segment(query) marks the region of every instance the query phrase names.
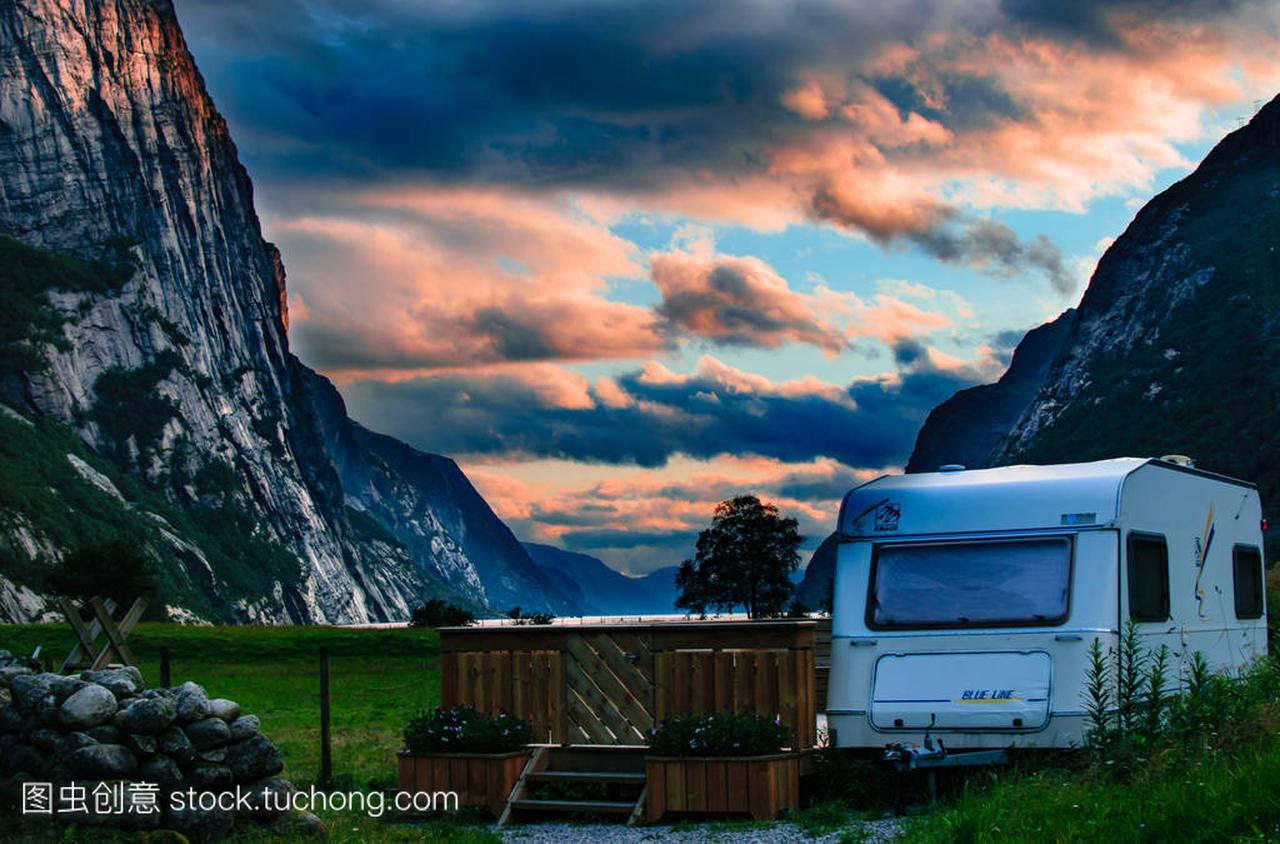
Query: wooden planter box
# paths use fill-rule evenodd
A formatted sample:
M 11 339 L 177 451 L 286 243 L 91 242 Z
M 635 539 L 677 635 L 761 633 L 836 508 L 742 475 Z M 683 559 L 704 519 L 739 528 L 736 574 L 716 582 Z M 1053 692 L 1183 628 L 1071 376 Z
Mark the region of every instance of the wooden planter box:
M 773 820 L 783 810 L 797 809 L 799 805 L 799 756 L 793 752 L 766 756 L 732 757 L 646 757 L 646 821 L 655 822 L 668 812 L 729 813 L 749 813 L 756 820 Z
M 443 753 L 414 756 L 405 751 L 398 752 L 398 783 L 400 791 L 412 793 L 457 792 L 460 805 L 477 805 L 487 807 L 496 817 L 503 812 L 513 787 L 527 764 L 531 752 L 528 748 L 500 754 Z

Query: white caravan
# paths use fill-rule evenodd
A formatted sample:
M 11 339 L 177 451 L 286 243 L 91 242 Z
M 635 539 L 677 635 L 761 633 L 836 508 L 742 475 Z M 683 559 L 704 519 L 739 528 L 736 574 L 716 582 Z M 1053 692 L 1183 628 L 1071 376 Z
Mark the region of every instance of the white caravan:
M 827 715 L 837 746 L 866 748 L 921 742 L 927 727 L 950 748 L 1069 747 L 1081 745 L 1086 725 L 1084 690 L 1091 642 L 1112 648 L 1129 619 L 1136 622 L 1145 649 L 1170 648 L 1168 684 L 1175 687 L 1188 660 L 1198 650 L 1218 672 L 1240 669 L 1267 652 L 1260 497 L 1252 484 L 1198 470 L 1171 459 L 1124 458 L 1079 464 L 1009 467 L 880 477 L 847 493 L 840 512 L 833 609 L 833 636 Z

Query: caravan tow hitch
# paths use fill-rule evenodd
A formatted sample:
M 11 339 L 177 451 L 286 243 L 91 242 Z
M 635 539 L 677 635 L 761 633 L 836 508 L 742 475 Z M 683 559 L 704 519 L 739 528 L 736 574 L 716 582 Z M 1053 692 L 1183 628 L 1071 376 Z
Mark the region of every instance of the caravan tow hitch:
M 886 745 L 883 760 L 892 764 L 897 771 L 904 773 L 924 769 L 927 773 L 931 805 L 936 802 L 936 769 L 947 767 L 999 765 L 1007 764 L 1009 760 L 1006 749 L 983 750 L 949 753 L 941 739 L 934 741 L 929 734 L 934 723 L 931 719 L 930 728 L 926 729 L 923 744 L 895 743 Z

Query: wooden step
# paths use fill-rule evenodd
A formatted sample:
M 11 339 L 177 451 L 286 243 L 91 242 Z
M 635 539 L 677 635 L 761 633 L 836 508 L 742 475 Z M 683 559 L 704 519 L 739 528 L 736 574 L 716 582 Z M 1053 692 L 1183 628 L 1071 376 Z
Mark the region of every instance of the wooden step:
M 518 810 L 529 810 L 551 812 L 571 812 L 631 814 L 636 805 L 634 801 L 596 801 L 518 799 L 510 802 L 511 808 Z
M 548 782 L 586 782 L 608 784 L 618 784 L 641 785 L 645 782 L 645 772 L 590 771 L 546 770 L 527 774 L 526 779 L 531 781 Z

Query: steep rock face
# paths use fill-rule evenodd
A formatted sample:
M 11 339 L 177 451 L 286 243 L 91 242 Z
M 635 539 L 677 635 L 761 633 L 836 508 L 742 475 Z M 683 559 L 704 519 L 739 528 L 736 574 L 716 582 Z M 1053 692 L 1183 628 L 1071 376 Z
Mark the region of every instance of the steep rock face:
M 1064 344 L 1042 385 L 992 454 L 992 464 L 1070 462 L 1126 455 L 1149 456 L 1177 453 L 1191 455 L 1200 466 L 1258 482 L 1267 511 L 1274 518 L 1280 499 L 1280 450 L 1273 432 L 1280 392 L 1280 104 L 1279 97 L 1217 145 L 1193 173 L 1150 201 L 1101 259 Z
M 1062 351 L 1075 317 L 1075 309 L 1068 309 L 1055 320 L 1028 332 L 1015 349 L 1009 368 L 996 383 L 963 389 L 931 411 L 917 438 L 914 449 L 905 469 L 907 473 L 934 471 L 945 464 L 959 464 L 971 468 L 982 468 L 990 465 L 992 454 L 1044 383 L 1051 365 Z
M 37 342 L 43 362 L 3 376 L 3 399 L 12 418 L 51 420 L 75 431 L 91 453 L 76 458 L 109 457 L 114 467 L 143 481 L 148 499 L 118 502 L 135 517 L 152 553 L 172 568 L 177 599 L 215 617 L 239 620 L 356 622 L 401 618 L 425 595 L 454 593 L 483 604 L 486 587 L 456 530 L 470 525 L 439 518 L 434 508 L 451 504 L 433 495 L 470 492 L 466 508 L 479 499 L 464 479 L 405 498 L 395 517 L 441 528 L 423 542 L 396 540 L 353 512 L 340 475 L 352 462 L 333 457 L 314 398 L 316 377 L 288 353 L 284 269 L 276 248 L 264 241 L 253 206 L 251 185 L 224 122 L 206 92 L 168 0 L 32 0 L 0 3 L 0 232 L 31 246 L 87 258 L 122 254 L 137 267 L 121 288 L 109 290 L 51 290 L 47 297 L 58 317 L 55 342 Z M 0 551 L 26 550 L 42 564 L 66 552 L 65 541 L 23 529 L 23 512 L 0 513 Z M 231 524 L 243 534 L 222 536 L 220 557 L 211 552 L 210 538 Z M 154 502 L 169 506 L 201 529 L 180 526 Z M 491 521 L 475 522 L 477 534 L 500 525 L 480 500 Z
M 581 589 L 584 612 L 595 615 L 640 615 L 673 613 L 675 596 L 673 580 L 667 569 L 661 569 L 644 577 L 630 577 L 613 569 L 596 557 L 539 543 L 524 543 L 535 564 Z
M 568 615 L 580 612 L 579 603 L 569 598 L 534 562 L 506 525 L 502 523 L 451 458 L 422 453 L 390 437 L 372 432 L 348 418 L 340 395 L 328 380 L 299 365 L 304 374 L 307 396 L 320 421 L 328 455 L 340 479 L 348 505 L 372 517 L 395 537 L 424 569 L 424 575 L 481 604 L 503 610 L 519 605 L 522 609 Z

